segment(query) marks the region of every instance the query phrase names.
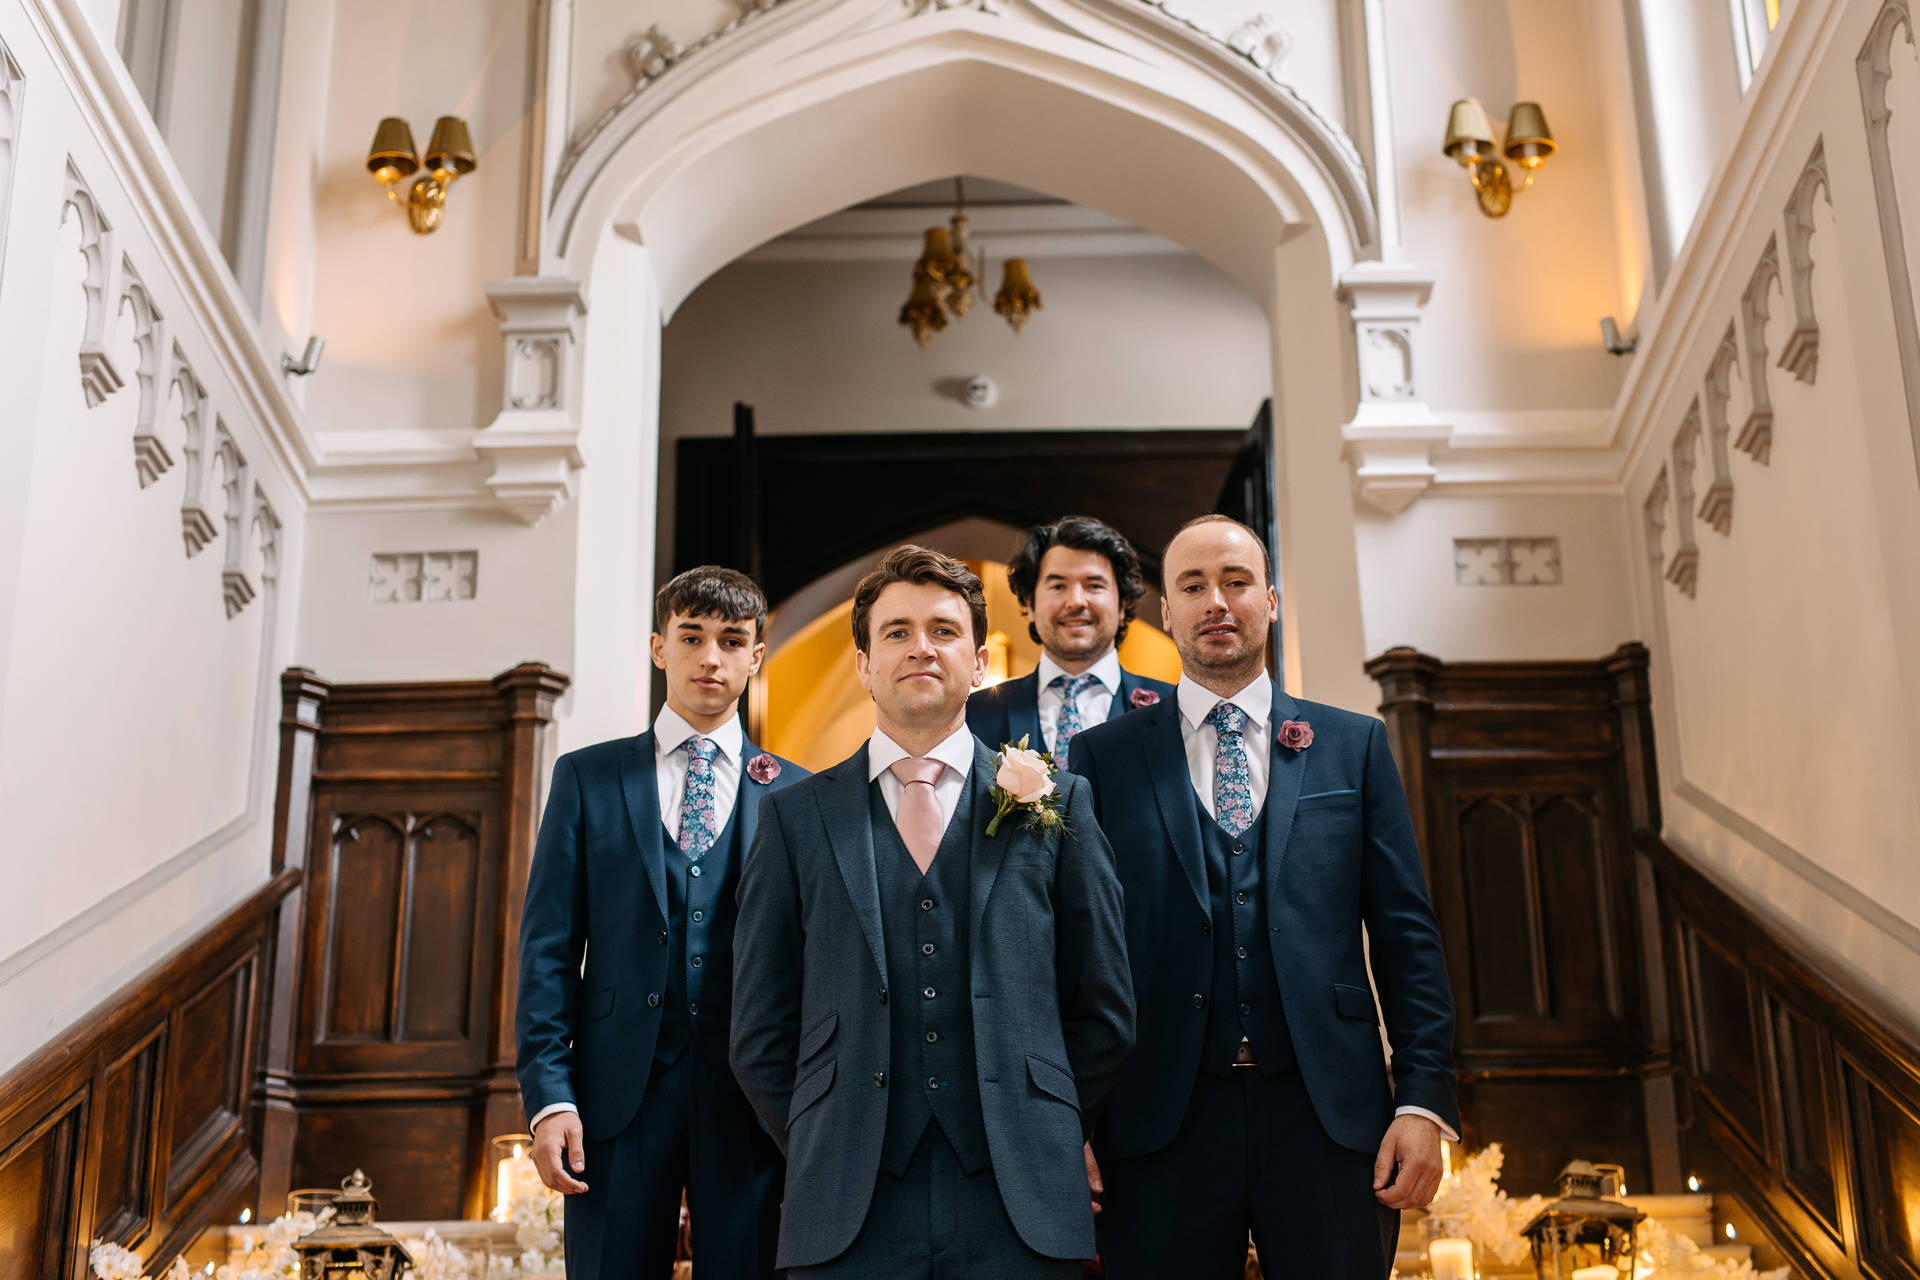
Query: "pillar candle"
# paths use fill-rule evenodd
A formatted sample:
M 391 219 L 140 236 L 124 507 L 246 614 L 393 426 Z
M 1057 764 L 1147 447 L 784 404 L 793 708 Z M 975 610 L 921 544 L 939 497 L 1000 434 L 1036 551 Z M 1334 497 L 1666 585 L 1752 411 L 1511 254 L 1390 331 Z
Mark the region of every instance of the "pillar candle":
M 1572 1274 L 1571 1280 L 1618 1280 L 1620 1273 L 1618 1268 L 1607 1264 L 1602 1264 L 1576 1270 Z
M 1474 1273 L 1471 1241 L 1460 1238 L 1444 1238 L 1433 1240 L 1429 1246 L 1429 1254 L 1434 1280 L 1474 1280 Z

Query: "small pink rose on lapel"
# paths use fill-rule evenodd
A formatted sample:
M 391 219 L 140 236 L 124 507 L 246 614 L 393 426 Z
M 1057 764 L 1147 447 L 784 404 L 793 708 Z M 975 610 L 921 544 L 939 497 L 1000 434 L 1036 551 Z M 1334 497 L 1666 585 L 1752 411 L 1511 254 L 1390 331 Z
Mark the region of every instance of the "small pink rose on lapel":
M 764 785 L 769 784 L 781 774 L 781 765 L 772 754 L 762 752 L 747 763 L 748 776 L 755 782 Z
M 1145 688 L 1136 688 L 1131 693 L 1129 699 L 1130 705 L 1134 708 L 1142 708 L 1156 705 L 1161 700 L 1158 692 Z
M 1314 739 L 1314 734 L 1308 722 L 1289 720 L 1281 723 L 1278 733 L 1278 745 L 1296 751 L 1303 750 L 1311 745 Z

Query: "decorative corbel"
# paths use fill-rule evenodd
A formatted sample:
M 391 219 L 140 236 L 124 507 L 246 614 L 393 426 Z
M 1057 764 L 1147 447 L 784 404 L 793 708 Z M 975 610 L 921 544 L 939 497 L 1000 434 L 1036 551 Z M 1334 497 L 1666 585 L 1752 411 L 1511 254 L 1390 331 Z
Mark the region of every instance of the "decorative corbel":
M 475 452 L 493 465 L 487 486 L 506 509 L 526 524 L 536 526 L 573 497 L 574 471 L 585 463 L 579 446 L 577 352 L 580 322 L 588 309 L 579 283 L 569 278 L 532 276 L 495 282 L 485 286 L 489 301 L 499 321 L 506 348 L 501 411 L 492 423 L 474 435 Z
M 1351 305 L 1359 378 L 1359 402 L 1354 419 L 1342 428 L 1346 458 L 1353 467 L 1355 491 L 1368 503 L 1389 515 L 1400 514 L 1430 486 L 1436 473 L 1431 457 L 1433 447 L 1451 437 L 1450 427 L 1438 419 L 1421 396 L 1418 383 L 1419 315 L 1430 295 L 1435 276 L 1419 268 L 1364 261 L 1343 274 L 1337 297 Z

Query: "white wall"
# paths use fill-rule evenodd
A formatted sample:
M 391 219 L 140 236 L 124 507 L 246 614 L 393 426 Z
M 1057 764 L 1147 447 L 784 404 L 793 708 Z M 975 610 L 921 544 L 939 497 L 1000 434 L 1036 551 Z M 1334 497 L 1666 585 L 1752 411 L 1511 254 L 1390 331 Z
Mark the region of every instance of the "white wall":
M 0 1068 L 11 1065 L 264 882 L 269 858 L 277 672 L 290 653 L 303 533 L 302 502 L 288 450 L 290 413 L 217 246 L 203 235 L 178 174 L 151 149 L 159 140 L 128 82 L 71 77 L 103 50 L 89 26 L 60 29 L 64 7 L 0 3 L 0 36 L 25 76 L 0 273 L 0 440 L 9 462 L 0 481 L 0 821 L 10 833 L 4 863 L 10 908 L 0 920 Z M 79 173 L 111 232 L 92 278 L 104 286 L 96 336 L 124 384 L 91 409 L 81 391 L 81 346 L 90 333 L 81 217 L 63 205 L 69 165 Z M 172 463 L 144 489 L 136 479 L 134 437 L 142 399 L 134 316 L 122 299 L 136 272 L 163 318 L 152 429 Z M 166 383 L 176 343 L 207 392 L 204 446 L 197 461 L 187 456 L 181 403 Z M 181 507 L 194 476 L 216 536 L 192 558 L 183 544 Z M 216 420 L 245 459 L 245 478 L 230 503 L 214 463 Z M 266 505 L 280 520 L 273 577 L 255 516 Z M 229 617 L 225 570 L 242 575 L 253 597 Z

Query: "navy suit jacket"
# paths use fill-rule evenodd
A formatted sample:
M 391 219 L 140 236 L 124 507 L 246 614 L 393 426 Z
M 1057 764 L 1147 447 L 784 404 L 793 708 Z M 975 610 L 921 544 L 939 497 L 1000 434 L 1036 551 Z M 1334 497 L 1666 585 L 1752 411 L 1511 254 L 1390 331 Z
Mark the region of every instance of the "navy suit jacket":
M 1452 1054 L 1453 1014 L 1440 937 L 1402 785 L 1380 720 L 1293 698 L 1275 685 L 1272 723 L 1307 721 L 1315 740 L 1302 750 L 1272 747 L 1261 856 L 1275 970 L 1303 1080 L 1323 1127 L 1338 1144 L 1375 1154 L 1397 1104 L 1424 1107 L 1459 1128 Z M 1112 846 L 1126 902 L 1128 950 L 1138 1005 L 1138 1045 L 1115 1084 L 1093 1143 L 1101 1158 L 1141 1155 L 1167 1146 L 1179 1129 L 1197 1076 L 1207 1016 L 1195 999 L 1210 990 L 1214 961 L 1201 822 L 1185 754 L 1177 699 L 1167 696 L 1159 704 L 1081 732 L 1071 743 L 1073 769 L 1091 785 L 1094 811 Z M 1391 1086 L 1382 1050 L 1362 925 L 1392 1051 Z
M 966 713 L 969 729 L 995 753 L 1026 736 L 1032 749 L 1045 750 L 1038 712 L 1039 674 L 1037 669 L 1025 675 L 973 693 L 968 700 Z M 1122 669 L 1121 686 L 1110 704 L 1108 722 L 1136 709 L 1131 701 L 1136 690 L 1149 690 L 1163 702 L 1173 698 L 1174 686 Z M 1066 760 L 1055 762 L 1062 768 L 1069 768 Z
M 528 1117 L 556 1102 L 575 1104 L 588 1141 L 612 1138 L 624 1129 L 640 1108 L 661 1023 L 667 980 L 667 888 L 655 762 L 655 735 L 651 729 L 635 737 L 602 743 L 563 755 L 556 764 L 534 856 L 522 919 L 517 1022 L 517 1073 Z M 763 798 L 808 776 L 800 766 L 784 760 L 771 783 L 757 783 L 743 767 L 733 817 L 743 858 L 754 842 Z M 761 752 L 743 740 L 743 763 Z
M 921 1085 L 892 1075 L 889 985 L 872 826 L 867 746 L 853 757 L 768 800 L 739 890 L 731 1063 L 743 1090 L 788 1161 L 777 1265 L 786 1268 L 822 1264 L 849 1248 L 867 1220 L 883 1151 L 890 1089 Z M 1080 1147 L 1132 1041 L 1134 1010 L 1122 929 L 1120 889 L 1083 781 L 1058 775 L 1067 830 L 1052 838 L 1011 817 L 989 838 L 993 763 L 978 742 L 970 776 L 973 822 L 968 899 L 969 987 L 979 1097 L 993 1171 L 1007 1215 L 1029 1248 L 1056 1259 L 1093 1257 L 1093 1216 Z

